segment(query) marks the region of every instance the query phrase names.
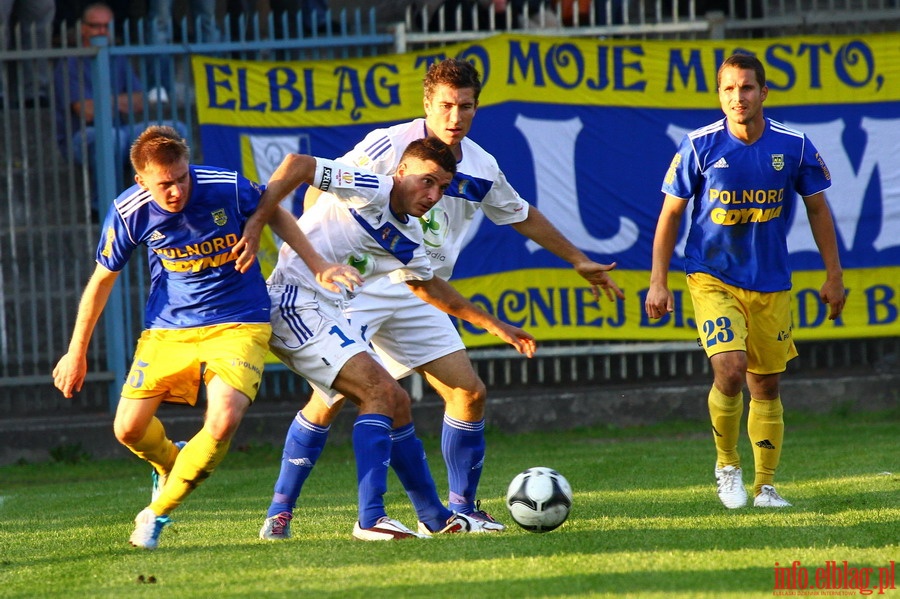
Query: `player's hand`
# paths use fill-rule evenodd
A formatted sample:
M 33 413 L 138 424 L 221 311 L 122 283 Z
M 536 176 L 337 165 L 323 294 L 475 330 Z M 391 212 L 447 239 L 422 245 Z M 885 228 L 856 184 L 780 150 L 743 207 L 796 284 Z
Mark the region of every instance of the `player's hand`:
M 87 361 L 86 356 L 78 356 L 68 353 L 62 357 L 54 368 L 52 374 L 55 387 L 59 389 L 66 398 L 71 398 L 74 392 L 81 391 L 87 371 Z
M 645 310 L 648 317 L 652 319 L 658 319 L 666 314 L 674 311 L 674 298 L 672 293 L 666 287 L 655 285 L 651 285 L 645 299 Z
M 264 224 L 262 221 L 251 216 L 245 224 L 244 230 L 242 236 L 232 249 L 232 254 L 236 256 L 235 265 L 235 269 L 242 273 L 247 272 L 254 262 L 260 246 L 261 235 Z
M 574 265 L 575 271 L 592 285 L 592 292 L 595 299 L 599 301 L 602 290 L 610 301 L 615 301 L 616 298 L 624 300 L 625 297 L 622 291 L 608 274 L 608 272 L 616 268 L 617 263 L 606 265 L 591 261 L 586 261 Z
M 511 345 L 520 353 L 529 358 L 533 357 L 536 350 L 536 343 L 535 339 L 531 334 L 524 330 L 498 320 L 496 327 L 489 332 Z
M 362 285 L 364 280 L 357 269 L 349 265 L 334 263 L 325 263 L 325 266 L 316 273 L 316 280 L 322 287 L 328 290 L 339 293 L 341 292 L 341 287 L 345 288 L 349 291 L 353 291 L 358 286 Z
M 846 290 L 840 277 L 835 279 L 828 279 L 823 285 L 820 290 L 820 297 L 823 303 L 827 303 L 830 308 L 829 320 L 834 320 L 839 317 L 844 308 L 846 299 Z

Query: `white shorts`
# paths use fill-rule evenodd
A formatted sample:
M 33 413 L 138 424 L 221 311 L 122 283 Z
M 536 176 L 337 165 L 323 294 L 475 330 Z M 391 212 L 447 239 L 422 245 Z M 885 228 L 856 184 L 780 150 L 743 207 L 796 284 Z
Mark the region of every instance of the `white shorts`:
M 434 360 L 466 348 L 463 341 L 448 315 L 416 296 L 405 283 L 393 283 L 386 277 L 364 285 L 357 296 L 351 300 L 344 314 L 364 340 L 371 342 L 384 365 L 396 380 L 411 374 L 415 368 Z
M 329 300 L 319 302 L 315 293 L 307 289 L 290 285 L 268 285 L 271 302 L 271 313 L 272 335 L 269 342 L 270 349 L 288 368 L 308 381 L 330 407 L 341 395 L 331 387 L 335 379 L 347 361 L 355 355 L 367 351 L 378 359 L 359 334 L 358 329 L 348 323 L 339 306 Z

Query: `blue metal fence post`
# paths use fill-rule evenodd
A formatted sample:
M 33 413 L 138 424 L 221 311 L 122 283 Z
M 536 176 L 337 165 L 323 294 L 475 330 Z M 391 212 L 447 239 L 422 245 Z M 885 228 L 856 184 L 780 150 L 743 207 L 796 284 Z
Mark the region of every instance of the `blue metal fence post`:
M 91 39 L 91 45 L 98 49 L 92 68 L 94 110 L 95 150 L 98 204 L 102 214 L 104 206 L 104 197 L 108 201 L 116 196 L 116 184 L 117 142 L 113 133 L 113 97 L 111 75 L 111 61 L 108 37 L 96 36 Z M 104 310 L 104 320 L 107 360 L 107 369 L 115 375 L 108 388 L 110 413 L 115 411 L 120 395 L 122 383 L 126 375 L 125 346 L 123 284 L 114 286 Z M 122 274 L 127 277 L 127 271 Z

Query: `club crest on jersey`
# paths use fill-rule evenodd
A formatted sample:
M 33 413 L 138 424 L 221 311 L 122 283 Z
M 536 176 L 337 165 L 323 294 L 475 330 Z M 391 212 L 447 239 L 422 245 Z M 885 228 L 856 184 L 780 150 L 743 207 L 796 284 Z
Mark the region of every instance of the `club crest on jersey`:
M 784 154 L 772 154 L 772 164 L 773 168 L 777 171 L 781 171 L 784 167 Z
M 468 179 L 460 178 L 458 182 L 458 192 L 460 196 L 465 197 L 465 192 L 466 188 L 470 182 Z
M 223 226 L 227 223 L 228 219 L 224 209 L 217 209 L 211 213 L 213 218 L 214 223 L 218 226 Z

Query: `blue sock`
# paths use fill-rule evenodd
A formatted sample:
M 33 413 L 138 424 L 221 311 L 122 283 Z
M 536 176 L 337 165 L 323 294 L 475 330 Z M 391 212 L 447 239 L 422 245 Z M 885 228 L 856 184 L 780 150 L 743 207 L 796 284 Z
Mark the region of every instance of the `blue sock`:
M 308 422 L 299 411 L 288 431 L 285 441 L 280 474 L 276 483 L 273 498 L 266 516 L 271 517 L 283 512 L 292 513 L 304 483 L 324 448 L 330 427 L 321 427 Z
M 452 514 L 440 501 L 434 480 L 430 472 L 422 443 L 416 436 L 413 422 L 392 431 L 393 445 L 391 455 L 391 465 L 407 493 L 415 509 L 418 520 L 422 522 L 433 532 L 442 529 Z
M 390 460 L 392 443 L 391 438 L 392 418 L 379 414 L 366 414 L 358 416 L 354 424 L 352 439 L 357 466 L 359 513 L 358 517 L 361 528 L 372 528 L 378 519 L 386 515 L 384 503 L 384 495 L 387 489 L 387 476 Z
M 468 422 L 452 418 L 445 414 L 443 424 L 441 446 L 448 473 L 449 493 L 449 508 L 457 513 L 468 514 L 475 510 L 475 497 L 482 470 L 485 453 L 484 420 Z

